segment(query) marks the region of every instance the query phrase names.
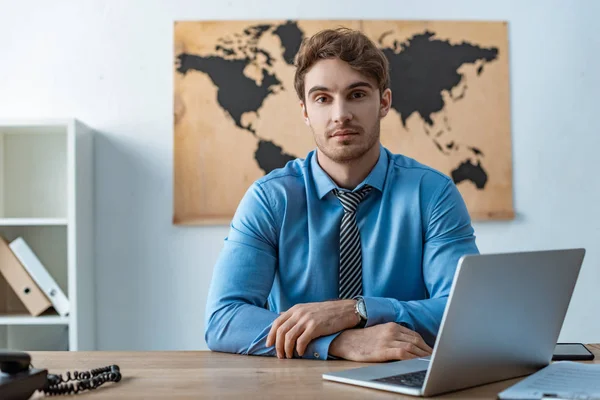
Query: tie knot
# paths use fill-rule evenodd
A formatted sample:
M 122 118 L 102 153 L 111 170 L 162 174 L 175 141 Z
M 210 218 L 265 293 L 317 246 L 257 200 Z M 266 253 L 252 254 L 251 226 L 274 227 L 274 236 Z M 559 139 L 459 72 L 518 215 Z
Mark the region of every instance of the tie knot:
M 359 203 L 363 200 L 367 193 L 371 191 L 371 186 L 365 186 L 357 192 L 351 192 L 341 191 L 337 189 L 334 189 L 334 193 L 341 203 L 343 207 L 345 213 L 355 213 Z

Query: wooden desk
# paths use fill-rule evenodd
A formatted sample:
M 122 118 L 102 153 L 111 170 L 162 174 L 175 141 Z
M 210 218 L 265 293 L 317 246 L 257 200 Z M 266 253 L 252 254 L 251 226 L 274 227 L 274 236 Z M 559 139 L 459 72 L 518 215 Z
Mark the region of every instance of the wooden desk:
M 114 399 L 177 399 L 226 398 L 247 400 L 257 398 L 285 399 L 289 398 L 332 399 L 416 399 L 414 397 L 333 382 L 325 381 L 321 378 L 322 373 L 373 364 L 364 364 L 345 361 L 281 360 L 276 358 L 215 353 L 206 351 L 183 351 L 179 352 L 30 352 L 34 367 L 48 369 L 50 373 L 63 373 L 68 370 L 86 370 L 113 364 L 119 365 L 123 378 L 119 383 L 107 383 L 95 391 L 81 393 L 73 398 Z M 520 380 L 513 379 L 448 394 L 435 398 L 494 399 L 499 392 Z M 600 364 L 600 344 L 588 345 L 597 358 L 593 361 Z M 36 399 L 44 396 L 35 395 Z

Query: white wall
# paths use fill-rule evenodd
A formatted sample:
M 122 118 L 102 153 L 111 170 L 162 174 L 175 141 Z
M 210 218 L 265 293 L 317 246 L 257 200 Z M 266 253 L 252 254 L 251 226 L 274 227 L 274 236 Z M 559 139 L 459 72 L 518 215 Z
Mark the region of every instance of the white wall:
M 481 252 L 492 252 L 582 246 L 589 249 L 560 340 L 569 341 L 600 342 L 600 250 L 600 188 L 594 176 L 598 165 L 594 160 L 600 147 L 598 100 L 600 85 L 600 44 L 596 28 L 600 2 L 565 0 L 510 1 L 432 0 L 427 1 L 369 0 L 324 1 L 320 0 L 227 1 L 185 0 L 145 1 L 0 1 L 0 118 L 25 117 L 77 117 L 100 132 L 96 142 L 96 254 L 98 349 L 207 349 L 203 339 L 203 310 L 213 266 L 227 231 L 226 227 L 176 227 L 171 224 L 172 206 L 173 127 L 172 108 L 173 20 L 292 18 L 329 19 L 466 19 L 509 20 L 515 203 L 518 218 L 510 222 L 477 223 L 475 227 Z

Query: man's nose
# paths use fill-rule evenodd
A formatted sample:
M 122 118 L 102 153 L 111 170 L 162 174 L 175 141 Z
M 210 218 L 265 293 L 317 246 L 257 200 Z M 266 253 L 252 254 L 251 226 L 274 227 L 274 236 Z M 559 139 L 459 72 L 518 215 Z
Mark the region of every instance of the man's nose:
M 347 102 L 342 100 L 343 101 L 336 101 L 332 108 L 332 119 L 335 124 L 342 124 L 352 119 L 353 116 L 351 111 Z

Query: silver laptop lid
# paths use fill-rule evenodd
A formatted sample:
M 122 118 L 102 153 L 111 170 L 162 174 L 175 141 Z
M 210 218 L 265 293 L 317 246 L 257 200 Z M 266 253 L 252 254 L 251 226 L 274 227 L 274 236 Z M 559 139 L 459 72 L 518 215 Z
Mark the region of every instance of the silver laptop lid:
M 442 320 L 424 387 L 424 395 L 431 395 L 529 374 L 549 364 L 552 356 L 577 279 L 585 253 L 584 249 L 555 250 L 501 254 L 469 255 L 460 258 L 453 284 Z

